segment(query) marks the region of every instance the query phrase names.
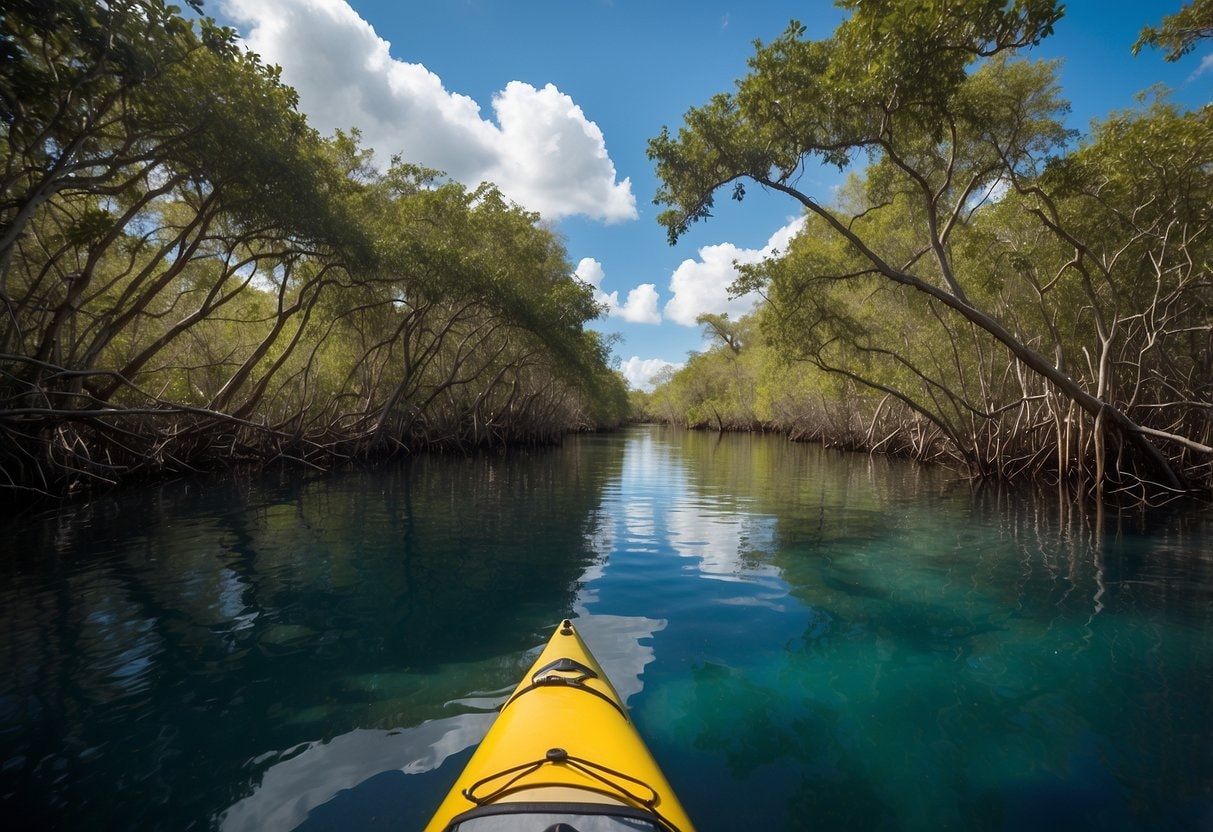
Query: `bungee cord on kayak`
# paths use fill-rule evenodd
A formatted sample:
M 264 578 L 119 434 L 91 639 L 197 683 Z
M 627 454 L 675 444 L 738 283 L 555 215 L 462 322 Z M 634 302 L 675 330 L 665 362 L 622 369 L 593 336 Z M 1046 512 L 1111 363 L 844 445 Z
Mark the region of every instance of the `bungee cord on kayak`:
M 627 718 L 626 713 L 618 703 L 602 692 L 583 684 L 586 680 L 599 678 L 598 674 L 585 665 L 571 658 L 563 657 L 550 663 L 534 673 L 530 685 L 515 692 L 502 707 L 502 711 L 518 698 L 531 691 L 544 686 L 565 686 L 586 692 L 599 697 L 611 705 Z M 559 673 L 578 672 L 581 676 L 571 677 L 555 675 Z
M 520 779 L 548 764 L 561 764 L 582 770 L 585 774 L 609 787 L 626 798 L 653 811 L 660 796 L 650 785 L 639 779 L 587 759 L 571 756 L 563 748 L 553 748 L 548 751 L 544 758 L 520 765 L 481 779 L 463 791 L 464 796 L 478 805 L 490 802 L 509 791 L 510 787 Z M 477 797 L 474 793 L 479 787 L 516 772 L 522 772 L 488 795 Z M 608 779 L 598 772 L 638 785 L 649 791 L 650 796 L 646 798 L 632 792 L 623 786 Z
M 554 829 L 645 830 L 652 832 L 693 832 L 694 827 L 631 720 L 624 703 L 570 621 L 565 618 L 499 713 L 497 718 L 429 823 L 425 832 L 507 832 Z

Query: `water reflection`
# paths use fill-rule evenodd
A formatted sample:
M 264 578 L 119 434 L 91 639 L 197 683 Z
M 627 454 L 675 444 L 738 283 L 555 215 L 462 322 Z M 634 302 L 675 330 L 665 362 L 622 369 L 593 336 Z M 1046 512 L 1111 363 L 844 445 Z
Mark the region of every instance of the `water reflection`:
M 466 761 L 466 755 L 483 737 L 514 685 L 494 691 L 469 693 L 445 703 L 448 710 L 461 711 L 452 716 L 428 720 L 416 726 L 386 730 L 355 729 L 325 741 L 312 742 L 280 752 L 266 751 L 249 761 L 249 765 L 263 771 L 252 792 L 221 813 L 218 819 L 221 832 L 291 830 L 326 814 L 323 807 L 332 800 L 373 802 L 359 791 L 375 792 L 390 782 L 389 797 L 374 802 L 379 816 L 385 811 L 407 826 L 420 826 L 426 819 Z M 583 636 L 624 700 L 641 691 L 644 667 L 653 659 L 652 649 L 642 643 L 665 626 L 665 622 L 609 615 L 592 615 L 578 602 L 575 607 Z M 442 669 L 448 691 L 481 679 L 509 674 L 514 681 L 521 677 L 542 646 L 538 644 L 522 655 L 496 657 L 484 667 Z M 412 694 L 415 680 L 408 673 L 391 680 L 376 674 L 371 678 L 345 679 L 343 685 L 376 694 L 385 710 L 395 696 Z M 438 770 L 451 760 L 455 761 L 441 776 L 415 781 L 382 778 L 386 774 L 424 775 Z M 347 806 L 341 813 L 344 828 L 358 825 Z M 584 585 L 592 586 L 593 569 Z
M 457 774 L 500 703 L 561 616 L 573 613 L 702 832 L 738 828 L 812 828 L 1201 829 L 1213 824 L 1213 520 L 1206 509 L 1088 517 L 1050 494 L 969 488 L 921 466 L 834 453 L 777 439 L 639 429 L 617 437 L 583 436 L 556 452 L 417 463 L 310 482 L 184 483 L 121 495 L 45 516 L 4 520 L 13 553 L 0 564 L 0 803 L 9 828 L 296 829 L 421 826 Z
M 0 603 L 0 789 L 6 820 L 28 827 L 179 829 L 214 819 L 259 791 L 284 752 L 311 760 L 356 728 L 373 732 L 359 737 L 358 749 L 375 747 L 373 736 L 465 715 L 434 759 L 475 740 L 479 722 L 475 691 L 501 691 L 518 680 L 526 653 L 553 621 L 572 609 L 580 578 L 598 556 L 592 546 L 602 485 L 618 471 L 618 447 L 604 446 L 565 452 L 452 461 L 436 459 L 378 472 L 353 472 L 320 482 L 180 483 L 143 493 L 128 493 L 12 526 L 13 555 L 1 564 Z M 325 786 L 307 781 L 303 801 L 323 801 Z M 335 784 L 338 792 L 378 763 Z
M 407 730 L 356 729 L 323 742 L 309 743 L 302 747 L 257 758 L 259 763 L 269 763 L 253 793 L 237 802 L 220 815 L 218 826 L 222 832 L 246 832 L 295 829 L 305 822 L 313 811 L 344 791 L 352 789 L 387 771 L 420 774 L 437 768 L 448 758 L 479 742 L 493 719 L 493 713 L 469 713 L 445 719 L 432 720 Z
M 759 559 L 751 555 L 769 551 L 775 535 L 775 520 L 741 504 L 749 498 L 716 490 L 713 484 L 699 481 L 683 449 L 661 439 L 661 434 L 652 431 L 638 434 L 627 444 L 617 492 L 627 496 L 616 507 L 622 519 L 622 532 L 629 544 L 627 551 L 659 553 L 671 550 L 695 562 L 695 571 L 703 578 L 732 580 L 765 571 Z
M 614 609 L 633 609 L 639 598 L 668 615 L 671 624 L 660 636 L 636 714 L 683 797 L 710 830 L 752 825 L 751 804 L 736 801 L 738 793 L 761 802 L 764 821 L 774 828 L 920 828 L 929 824 L 970 828 L 1156 828 L 1200 828 L 1213 821 L 1213 804 L 1203 786 L 1213 774 L 1213 634 L 1209 513 L 1087 516 L 1044 494 L 958 488 L 937 472 L 878 459 L 835 465 L 826 452 L 783 453 L 769 440 L 651 432 L 628 446 L 646 449 L 640 464 L 624 460 L 622 494 L 642 505 L 616 507 L 631 545 L 617 547 L 598 595 Z M 728 579 L 714 588 L 681 582 L 667 555 L 694 563 L 694 576 Z M 644 583 L 659 584 L 664 591 L 644 593 Z
M 325 816 L 324 806 L 332 800 L 350 804 L 350 794 L 374 790 L 386 775 L 397 771 L 412 776 L 438 771 L 449 759 L 465 762 L 463 754 L 479 742 L 491 723 L 492 713 L 506 698 L 512 685 L 488 694 L 471 692 L 445 702 L 445 708 L 473 711 L 427 721 L 413 727 L 376 731 L 359 729 L 288 752 L 266 752 L 255 758 L 258 764 L 270 762 L 254 791 L 221 814 L 223 832 L 251 829 L 288 830 Z M 659 545 L 655 512 L 667 502 L 640 496 L 653 486 L 685 494 L 688 483 L 669 478 L 669 469 L 677 464 L 667 453 L 657 455 L 648 439 L 627 447 L 618 476 L 604 484 L 604 500 L 592 515 L 600 519 L 587 539 L 596 555 L 574 584 L 578 590 L 572 606 L 581 633 L 625 702 L 643 690 L 644 669 L 653 659 L 652 637 L 666 626 L 666 620 L 594 612 L 600 586 L 611 581 L 612 557 L 617 540 L 628 549 L 649 550 Z M 415 675 L 408 672 L 391 676 L 379 673 L 343 679 L 342 688 L 366 692 L 379 701 L 378 713 L 402 694 L 411 693 L 418 683 Z M 511 665 L 509 656 L 494 657 L 495 672 L 480 671 L 462 674 L 462 682 L 443 669 L 447 690 L 459 690 L 486 677 L 518 679 L 543 643 L 538 642 L 503 672 L 501 665 Z M 426 813 L 400 804 L 400 797 L 420 791 L 415 783 L 392 779 L 396 806 L 393 815 L 399 819 L 424 822 Z M 431 778 L 426 791 L 440 797 L 459 770 L 454 764 L 439 778 Z M 728 535 L 716 551 L 733 551 Z

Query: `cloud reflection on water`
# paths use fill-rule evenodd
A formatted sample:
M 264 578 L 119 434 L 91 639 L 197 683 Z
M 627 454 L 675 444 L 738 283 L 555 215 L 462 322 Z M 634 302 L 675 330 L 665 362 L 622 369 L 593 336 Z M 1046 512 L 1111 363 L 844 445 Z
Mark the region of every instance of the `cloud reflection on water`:
M 304 822 L 312 810 L 328 801 L 344 790 L 351 789 L 383 771 L 399 770 L 409 774 L 435 769 L 448 757 L 480 741 L 494 717 L 494 713 L 465 713 L 451 718 L 431 720 L 406 730 L 356 729 L 327 741 L 307 744 L 301 751 L 294 749 L 282 753 L 288 758 L 268 767 L 252 794 L 234 804 L 222 814 L 219 825 L 220 832 L 291 830 Z
M 644 668 L 655 659 L 653 636 L 667 627 L 666 619 L 593 613 L 602 588 L 609 584 L 613 559 L 635 551 L 667 551 L 679 557 L 694 559 L 696 572 L 705 579 L 750 580 L 778 575 L 772 566 L 745 563 L 745 552 L 770 547 L 774 535 L 773 520 L 704 493 L 675 449 L 646 432 L 628 443 L 617 481 L 607 484 L 591 546 L 598 556 L 580 576 L 573 610 L 580 632 L 625 702 L 644 690 Z M 324 742 L 319 741 L 281 753 L 282 759 L 267 768 L 253 792 L 222 813 L 221 832 L 294 829 L 339 795 L 386 773 L 425 774 L 479 743 L 510 689 L 489 695 L 465 687 L 500 672 L 505 657 L 493 657 L 478 667 L 446 668 L 447 682 L 431 682 L 431 689 L 450 689 L 445 707 L 464 712 L 401 729 L 356 729 Z M 782 588 L 733 601 L 778 608 L 787 591 Z M 540 647 L 538 643 L 526 657 L 528 661 Z
M 446 760 L 479 744 L 512 688 L 491 694 L 465 690 L 447 702 L 449 708 L 470 708 L 474 710 L 400 729 L 356 729 L 328 740 L 310 743 L 280 752 L 266 752 L 255 759 L 259 764 L 276 755 L 282 759 L 266 769 L 251 794 L 232 805 L 219 817 L 220 832 L 270 832 L 295 829 L 306 821 L 314 810 L 386 772 L 398 771 L 410 776 L 437 770 Z M 653 647 L 645 642 L 666 626 L 666 621 L 634 616 L 594 615 L 586 608 L 595 598 L 594 583 L 603 576 L 604 566 L 595 563 L 584 573 L 574 611 L 581 634 L 624 701 L 642 691 L 644 667 L 654 659 Z M 502 656 L 484 662 L 485 676 L 501 666 Z M 461 667 L 458 672 L 464 679 L 479 676 L 474 668 Z M 538 644 L 528 657 L 540 649 Z

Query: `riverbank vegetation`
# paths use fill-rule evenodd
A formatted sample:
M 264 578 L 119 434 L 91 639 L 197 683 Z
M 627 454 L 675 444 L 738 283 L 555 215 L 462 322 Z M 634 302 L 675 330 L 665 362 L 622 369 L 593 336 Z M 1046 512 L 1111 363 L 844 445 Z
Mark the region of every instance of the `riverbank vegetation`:
M 609 345 L 583 325 L 600 314 L 589 287 L 575 280 L 560 239 L 537 218 L 507 202 L 490 183 L 471 190 L 399 158 L 377 167 L 355 132 L 324 138 L 309 126 L 279 73 L 239 47 L 233 31 L 154 0 L 15 0 L 0 11 L 0 394 L 0 490 L 59 494 L 137 476 L 285 459 L 325 468 L 342 460 L 421 449 L 551 441 L 570 429 L 616 424 L 627 414 L 623 377 L 608 368 Z
M 649 149 L 662 183 L 657 197 L 671 242 L 711 213 L 718 190 L 743 201 L 748 186 L 785 194 L 805 209 L 805 228 L 779 257 L 741 269 L 735 293 L 761 292 L 763 303 L 740 321 L 711 315 L 699 319 L 716 345 L 664 380 L 642 406 L 653 417 L 694 427 L 776 430 L 837 445 L 946 461 L 977 476 L 1053 478 L 1098 493 L 1147 497 L 1213 488 L 1213 230 L 1213 107 L 1184 111 L 1155 89 L 1130 111 L 1113 113 L 1082 136 L 1067 128 L 1056 65 L 1022 56 L 1061 23 L 1062 8 L 1051 0 L 922 4 L 846 1 L 851 14 L 828 39 L 812 40 L 799 23 L 757 50 L 737 88 L 687 112 L 683 127 L 652 138 Z M 1173 60 L 1211 29 L 1213 5 L 1198 1 L 1124 49 L 1158 46 Z M 852 170 L 846 186 L 827 203 L 800 187 L 806 167 L 820 162 Z

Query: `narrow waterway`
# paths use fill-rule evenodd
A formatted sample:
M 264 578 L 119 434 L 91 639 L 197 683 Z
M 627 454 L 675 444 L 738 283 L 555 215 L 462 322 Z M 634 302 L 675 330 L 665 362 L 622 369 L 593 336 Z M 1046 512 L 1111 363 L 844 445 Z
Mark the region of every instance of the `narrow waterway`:
M 747 829 L 1213 830 L 1213 512 L 1199 506 L 1097 517 L 1078 514 L 1053 495 L 970 488 L 937 470 L 757 436 L 723 436 L 639 427 L 616 435 L 577 437 L 556 450 L 467 459 L 441 457 L 310 480 L 194 481 L 123 493 L 33 516 L 0 516 L 0 821 L 9 829 L 283 830 L 420 829 L 556 621 L 574 615 L 701 832 Z

